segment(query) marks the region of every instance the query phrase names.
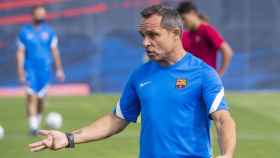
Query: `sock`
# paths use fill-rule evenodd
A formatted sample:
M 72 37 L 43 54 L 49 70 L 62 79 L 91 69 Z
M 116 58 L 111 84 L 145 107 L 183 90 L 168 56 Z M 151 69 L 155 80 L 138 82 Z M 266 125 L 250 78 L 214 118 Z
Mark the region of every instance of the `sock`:
M 36 116 L 30 116 L 29 119 L 29 126 L 31 130 L 38 130 L 39 124 L 38 120 Z

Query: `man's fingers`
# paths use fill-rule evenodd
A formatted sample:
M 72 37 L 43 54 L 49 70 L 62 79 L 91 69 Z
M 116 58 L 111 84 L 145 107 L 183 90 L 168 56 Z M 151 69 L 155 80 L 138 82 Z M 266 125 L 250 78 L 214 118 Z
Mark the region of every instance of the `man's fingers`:
M 42 146 L 39 146 L 31 148 L 31 152 L 37 152 L 47 148 L 45 145 L 40 145 Z
M 31 152 L 35 152 L 40 151 L 47 148 L 52 148 L 53 144 L 53 138 L 50 131 L 44 130 L 40 130 L 38 133 L 38 134 L 43 136 L 47 136 L 47 138 L 43 140 L 33 143 L 29 145 Z
M 39 135 L 44 136 L 48 136 L 50 133 L 50 131 L 46 130 L 39 130 L 38 133 Z
M 28 146 L 31 148 L 35 148 L 39 146 L 43 146 L 50 147 L 52 144 L 52 140 L 51 136 L 48 136 L 48 138 L 38 142 L 33 143 Z
M 29 145 L 30 148 L 34 148 L 45 144 L 44 143 L 43 141 L 45 140 L 41 141 L 30 144 Z
M 31 152 L 35 152 L 40 151 L 47 148 L 52 148 L 52 136 L 49 135 L 48 138 L 38 142 L 33 143 L 29 145 Z
M 45 140 L 37 142 L 36 142 L 29 145 L 31 152 L 34 152 L 39 151 L 47 147 L 44 142 Z

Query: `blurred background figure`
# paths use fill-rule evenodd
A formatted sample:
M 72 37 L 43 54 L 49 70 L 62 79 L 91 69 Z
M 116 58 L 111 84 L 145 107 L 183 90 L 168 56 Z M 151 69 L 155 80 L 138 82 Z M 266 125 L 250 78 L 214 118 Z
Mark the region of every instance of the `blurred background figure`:
M 32 11 L 33 23 L 22 27 L 18 35 L 17 46 L 17 63 L 18 67 L 17 67 L 19 79 L 22 85 L 24 85 L 26 89 L 27 107 L 27 115 L 29 123 L 30 133 L 35 136 L 40 124 L 43 110 L 44 100 L 47 90 L 51 76 L 53 60 L 54 59 L 56 70 L 56 76 L 60 81 L 64 81 L 64 72 L 62 66 L 60 57 L 57 46 L 58 42 L 57 36 L 55 32 L 45 21 L 46 15 L 46 9 L 42 6 L 35 6 Z
M 216 69 L 220 76 L 224 74 L 230 63 L 231 59 L 233 53 L 231 48 L 218 31 L 212 26 L 207 22 L 208 18 L 200 13 L 197 8 L 192 2 L 188 1 L 182 1 L 178 6 L 177 10 L 181 16 L 186 27 L 187 31 L 183 32 L 182 39 L 183 45 L 185 49 L 204 61 L 211 66 Z M 222 55 L 222 60 L 220 68 L 217 68 L 217 54 L 218 50 Z

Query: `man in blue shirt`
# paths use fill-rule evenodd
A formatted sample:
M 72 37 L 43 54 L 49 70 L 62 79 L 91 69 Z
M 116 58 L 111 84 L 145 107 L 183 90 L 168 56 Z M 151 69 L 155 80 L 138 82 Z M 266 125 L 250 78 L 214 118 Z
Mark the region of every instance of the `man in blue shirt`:
M 37 6 L 32 10 L 33 21 L 33 25 L 27 25 L 22 27 L 20 32 L 18 36 L 17 44 L 18 48 L 17 53 L 18 73 L 20 82 L 26 87 L 27 97 L 27 112 L 29 121 L 29 125 L 31 134 L 36 135 L 38 129 L 40 124 L 41 118 L 41 114 L 43 110 L 44 97 L 47 91 L 51 75 L 52 64 L 53 62 L 52 55 L 56 66 L 56 74 L 59 80 L 64 81 L 64 74 L 57 46 L 58 41 L 57 36 L 53 29 L 48 25 L 44 21 L 46 15 L 46 11 L 42 6 Z
M 46 148 L 57 150 L 66 147 L 74 147 L 75 144 L 99 140 L 113 135 L 121 131 L 131 122 L 136 122 L 138 116 L 141 114 L 140 156 L 140 158 L 212 158 L 211 137 L 210 139 L 211 120 L 213 120 L 217 128 L 218 138 L 221 151 L 219 158 L 233 158 L 236 143 L 235 128 L 235 124 L 228 111 L 227 105 L 224 98 L 224 89 L 221 81 L 215 70 L 210 67 L 205 63 L 184 50 L 181 41 L 182 25 L 179 14 L 173 9 L 165 7 L 161 5 L 156 5 L 146 8 L 141 12 L 142 18 L 139 27 L 139 31 L 143 38 L 143 44 L 146 50 L 148 56 L 151 60 L 134 71 L 126 85 L 121 97 L 115 108 L 114 112 L 107 115 L 99 119 L 89 126 L 82 128 L 71 133 L 64 133 L 57 131 L 40 131 L 41 135 L 48 136 L 48 138 L 41 141 L 30 144 L 31 151 L 39 151 Z

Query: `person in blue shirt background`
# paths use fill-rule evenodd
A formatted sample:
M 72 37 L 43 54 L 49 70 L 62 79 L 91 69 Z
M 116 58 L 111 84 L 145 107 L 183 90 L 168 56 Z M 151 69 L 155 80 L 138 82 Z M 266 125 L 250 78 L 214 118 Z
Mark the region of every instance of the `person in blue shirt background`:
M 58 39 L 56 34 L 54 30 L 45 22 L 46 12 L 45 8 L 41 6 L 35 6 L 32 11 L 33 24 L 23 26 L 20 31 L 18 36 L 17 43 L 17 64 L 18 74 L 20 82 L 26 87 L 27 97 L 27 115 L 28 115 L 30 131 L 32 135 L 36 135 L 41 121 L 41 115 L 43 110 L 44 98 L 46 94 L 49 83 L 51 76 L 52 69 L 53 59 L 56 67 L 56 76 L 60 81 L 64 81 L 64 73 L 57 45 L 58 43 Z
M 43 130 L 38 133 L 49 138 L 30 144 L 31 151 L 39 151 L 48 148 L 53 150 L 57 150 L 66 147 L 72 147 L 76 144 L 103 139 L 120 132 L 131 122 L 136 122 L 139 115 L 141 114 L 140 150 L 139 155 L 140 158 L 211 158 L 213 157 L 210 133 L 212 119 L 216 126 L 221 155 L 217 158 L 233 158 L 236 144 L 236 136 L 235 123 L 230 114 L 224 96 L 224 88 L 220 79 L 215 70 L 202 61 L 184 50 L 181 42 L 182 24 L 180 17 L 174 9 L 160 5 L 155 5 L 144 9 L 141 13 L 142 18 L 139 27 L 139 31 L 143 38 L 143 45 L 150 60 L 141 66 L 132 73 L 116 106 L 112 113 L 107 114 L 92 124 L 88 126 L 69 133 L 65 133 L 58 131 L 49 131 Z

